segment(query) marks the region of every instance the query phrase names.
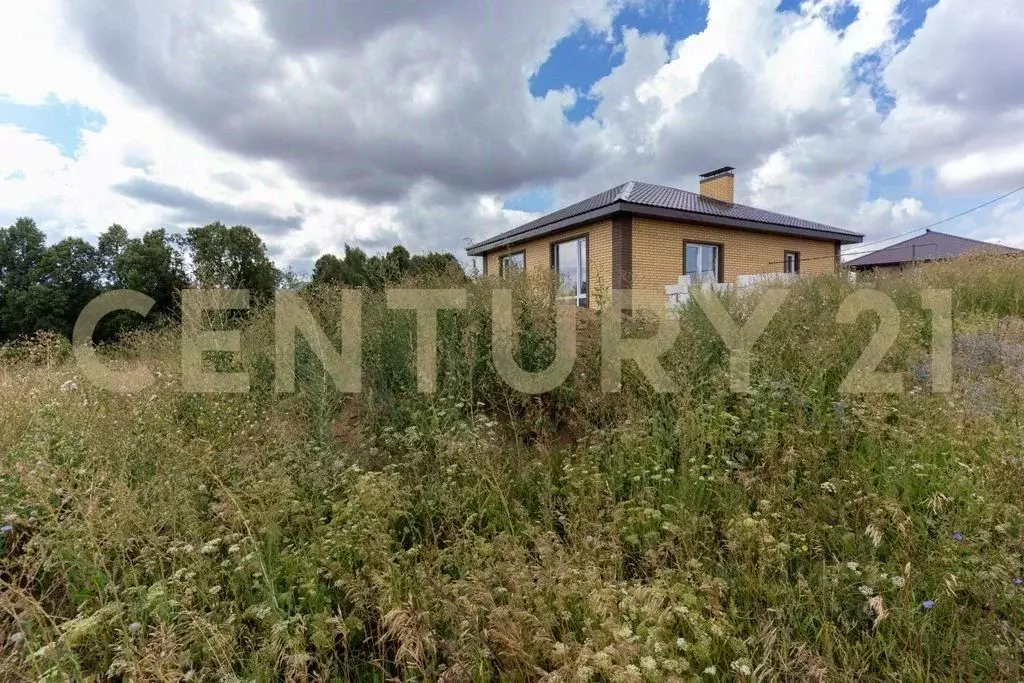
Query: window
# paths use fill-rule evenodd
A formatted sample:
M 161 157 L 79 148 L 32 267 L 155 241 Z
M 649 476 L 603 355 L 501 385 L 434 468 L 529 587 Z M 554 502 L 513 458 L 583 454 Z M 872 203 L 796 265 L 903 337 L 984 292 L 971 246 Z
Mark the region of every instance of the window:
M 798 274 L 800 269 L 800 256 L 799 252 L 793 251 L 784 251 L 784 272 L 788 274 Z
M 554 266 L 561 282 L 559 300 L 574 300 L 578 307 L 588 307 L 588 287 L 587 236 L 558 243 L 553 246 L 553 256 Z
M 523 271 L 525 268 L 525 252 L 521 251 L 516 253 L 501 255 L 499 263 L 499 272 L 501 276 L 513 275 Z
M 695 279 L 721 282 L 721 275 L 719 266 L 720 260 L 720 249 L 718 245 L 694 243 L 687 243 L 685 247 L 685 274 Z

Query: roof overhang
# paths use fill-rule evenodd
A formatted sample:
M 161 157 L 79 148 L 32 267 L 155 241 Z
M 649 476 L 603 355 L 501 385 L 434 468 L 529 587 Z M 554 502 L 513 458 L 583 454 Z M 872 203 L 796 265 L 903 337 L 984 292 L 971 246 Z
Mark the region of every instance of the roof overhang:
M 568 230 L 622 213 L 636 216 L 668 220 L 704 226 L 800 237 L 849 244 L 862 243 L 862 235 L 804 228 L 706 214 L 674 209 L 650 206 L 620 201 L 515 235 L 503 238 L 493 238 L 467 247 L 467 255 L 478 256 L 492 251 L 501 250 L 540 237 Z

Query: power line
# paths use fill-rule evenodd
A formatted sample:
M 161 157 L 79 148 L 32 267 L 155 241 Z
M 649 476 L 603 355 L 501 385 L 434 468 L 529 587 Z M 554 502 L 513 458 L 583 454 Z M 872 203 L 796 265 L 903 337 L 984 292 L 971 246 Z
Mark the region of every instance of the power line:
M 998 197 L 978 205 L 960 213 L 940 220 L 924 226 L 916 228 L 882 239 L 871 242 L 859 244 L 856 250 L 844 252 L 841 256 L 857 256 L 875 252 L 876 250 L 863 248 L 890 241 L 896 238 L 929 229 L 957 219 L 998 202 L 1024 190 L 1024 185 L 1017 188 Z M 831 259 L 835 257 L 813 257 L 801 258 L 801 261 Z
M 955 215 L 948 217 L 925 226 L 920 227 L 879 240 L 858 245 L 857 249 L 853 251 L 843 254 L 848 255 L 861 253 L 864 247 L 884 242 L 909 234 L 932 228 L 937 226 L 957 219 L 998 202 L 1024 190 L 1024 185 L 1019 187 L 1003 195 Z

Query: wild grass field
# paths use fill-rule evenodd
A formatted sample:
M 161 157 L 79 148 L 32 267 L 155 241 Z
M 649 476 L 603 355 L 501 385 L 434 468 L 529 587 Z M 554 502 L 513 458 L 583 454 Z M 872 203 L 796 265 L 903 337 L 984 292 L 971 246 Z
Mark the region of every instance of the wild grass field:
M 60 339 L 44 338 L 3 351 L 0 379 L 0 680 L 315 681 L 447 680 L 648 681 L 733 680 L 1018 680 L 1024 677 L 1024 402 L 1024 259 L 975 258 L 878 278 L 872 285 L 893 298 L 901 312 L 900 335 L 880 367 L 903 374 L 904 394 L 841 394 L 838 386 L 867 344 L 877 320 L 867 313 L 852 325 L 836 324 L 836 311 L 854 286 L 838 278 L 809 279 L 798 284 L 755 348 L 752 394 L 729 391 L 727 351 L 699 307 L 684 309 L 679 340 L 661 359 L 681 390 L 659 395 L 627 364 L 621 393 L 601 393 L 598 321 L 580 315 L 578 363 L 566 385 L 544 396 L 523 396 L 503 384 L 490 361 L 490 279 L 471 283 L 467 310 L 441 314 L 437 394 L 416 392 L 413 314 L 388 310 L 381 295 L 367 294 L 363 314 L 364 393 L 339 395 L 308 348 L 300 347 L 296 394 L 274 393 L 273 324 L 269 312 L 244 320 L 244 355 L 232 362 L 250 373 L 252 389 L 239 395 L 182 393 L 178 331 L 171 327 L 126 339 L 105 357 L 145 360 L 158 382 L 138 395 L 109 394 L 83 379 Z M 540 369 L 552 358 L 554 324 L 542 282 L 515 281 L 520 361 Z M 931 391 L 931 313 L 921 307 L 921 289 L 953 289 L 954 389 L 950 394 Z M 334 338 L 340 294 L 325 290 L 310 294 L 311 306 Z M 751 302 L 735 298 L 728 302 L 739 318 Z

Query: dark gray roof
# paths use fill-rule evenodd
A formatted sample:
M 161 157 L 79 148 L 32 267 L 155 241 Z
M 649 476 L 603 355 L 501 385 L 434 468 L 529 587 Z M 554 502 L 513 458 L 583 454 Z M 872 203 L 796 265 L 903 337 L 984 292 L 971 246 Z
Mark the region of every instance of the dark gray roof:
M 843 265 L 853 268 L 859 268 L 886 265 L 894 265 L 918 261 L 927 261 L 953 258 L 969 253 L 985 253 L 998 254 L 1021 253 L 1021 250 L 944 233 L 927 230 L 924 234 L 909 239 L 888 247 L 870 253 L 847 262 Z
M 610 189 L 515 228 L 470 246 L 467 251 L 473 256 L 605 217 L 620 211 L 745 230 L 783 233 L 853 243 L 862 241 L 863 235 L 823 224 L 753 207 L 711 199 L 685 190 L 635 181 L 630 181 Z

